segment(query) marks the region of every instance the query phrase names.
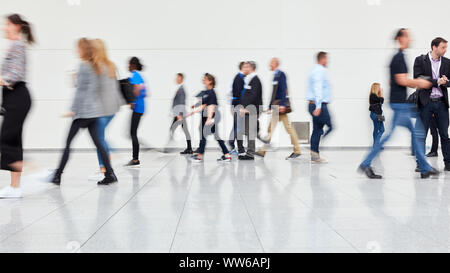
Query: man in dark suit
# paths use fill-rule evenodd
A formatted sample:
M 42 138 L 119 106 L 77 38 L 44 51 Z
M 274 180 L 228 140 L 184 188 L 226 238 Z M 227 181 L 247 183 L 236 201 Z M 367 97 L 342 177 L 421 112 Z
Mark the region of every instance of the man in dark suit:
M 245 83 L 245 77 L 248 73 L 249 67 L 248 69 L 249 64 L 246 62 L 241 62 L 239 65 L 239 73 L 235 77 L 233 81 L 231 93 L 232 97 L 232 102 L 231 100 L 232 108 L 233 122 L 233 126 L 232 130 L 230 134 L 229 143 L 231 150 L 231 154 L 241 154 L 241 155 L 245 154 L 245 149 L 243 146 L 243 140 L 238 138 L 238 129 L 240 125 L 239 111 L 240 97 L 243 92 Z M 238 147 L 238 151 L 235 150 L 235 142 L 237 142 Z
M 186 138 L 187 148 L 179 154 L 192 154 L 193 152 L 191 142 L 191 137 L 189 132 L 187 123 L 185 117 L 186 111 L 185 107 L 186 103 L 186 96 L 183 83 L 184 79 L 184 75 L 181 73 L 177 73 L 176 78 L 177 90 L 173 99 L 172 106 L 172 112 L 174 117 L 171 125 L 170 134 L 170 141 L 172 140 L 175 131 L 177 127 L 181 125 L 184 132 Z
M 421 120 L 423 124 L 426 133 L 430 127 L 431 120 L 433 116 L 435 117 L 438 131 L 441 139 L 441 143 L 445 166 L 445 171 L 450 171 L 450 140 L 448 135 L 449 119 L 449 108 L 448 91 L 447 89 L 450 85 L 448 79 L 450 76 L 450 60 L 444 57 L 447 49 L 448 43 L 445 39 L 438 37 L 431 42 L 431 51 L 427 54 L 419 56 L 415 59 L 414 68 L 414 78 L 424 77 L 433 83 L 431 89 L 422 89 L 418 90 L 418 106 Z M 421 144 L 425 147 L 425 141 Z
M 256 63 L 252 61 L 249 62 L 250 73 L 246 76 L 245 80 L 245 84 L 243 92 L 241 96 L 240 103 L 243 108 L 240 112 L 244 119 L 244 133 L 247 137 L 247 154 L 238 156 L 240 160 L 254 160 L 254 155 L 256 151 L 256 138 L 258 134 L 259 130 L 259 122 L 258 120 L 260 112 L 260 108 L 262 105 L 262 85 L 260 80 L 255 71 L 256 69 Z M 242 137 L 242 131 L 241 134 L 239 137 Z

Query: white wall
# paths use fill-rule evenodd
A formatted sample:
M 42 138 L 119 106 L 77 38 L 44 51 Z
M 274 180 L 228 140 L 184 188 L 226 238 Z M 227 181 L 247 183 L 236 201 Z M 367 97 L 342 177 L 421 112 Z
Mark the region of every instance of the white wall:
M 319 50 L 330 51 L 330 71 L 334 92 L 334 100 L 330 107 L 332 112 L 336 131 L 324 144 L 330 146 L 367 146 L 371 144 L 371 123 L 368 110 L 368 90 L 371 82 L 379 81 L 388 93 L 388 78 L 387 65 L 393 50 L 392 34 L 396 28 L 410 27 L 415 40 L 412 49 L 408 51 L 410 70 L 415 55 L 427 52 L 432 37 L 441 36 L 450 39 L 450 32 L 445 22 L 436 22 L 430 14 L 429 20 L 423 20 L 424 13 L 434 7 L 444 10 L 450 9 L 450 2 L 442 0 L 346 0 L 342 1 L 324 0 L 244 0 L 167 0 L 163 1 L 149 0 L 0 0 L 0 10 L 4 15 L 17 11 L 32 23 L 39 43 L 29 51 L 29 84 L 35 103 L 25 128 L 25 148 L 58 148 L 63 146 L 70 121 L 60 117 L 69 107 L 74 91 L 69 85 L 68 72 L 76 68 L 77 62 L 73 49 L 76 39 L 83 36 L 103 38 L 107 43 L 112 57 L 125 77 L 126 62 L 130 56 L 139 56 L 147 67 L 144 73 L 149 85 L 151 96 L 147 99 L 148 110 L 139 132 L 142 140 L 148 145 L 163 146 L 168 135 L 170 102 L 174 91 L 173 77 L 176 72 L 183 72 L 187 75 L 186 86 L 191 97 L 201 89 L 201 74 L 208 71 L 218 77 L 217 93 L 222 106 L 227 105 L 229 89 L 240 60 L 255 60 L 259 66 L 258 72 L 264 83 L 264 98 L 270 97 L 271 74 L 268 70 L 268 60 L 277 55 L 282 61 L 282 67 L 287 73 L 294 111 L 291 115 L 291 121 L 309 121 L 310 117 L 306 109 L 305 94 L 307 75 L 314 62 L 314 55 Z M 111 125 L 107 135 L 115 147 L 131 147 L 127 136 L 130 111 L 123 108 Z M 400 130 L 389 145 L 406 147 L 410 142 L 408 134 Z M 280 127 L 274 141 L 283 146 L 289 145 L 289 138 Z M 75 147 L 93 147 L 85 132 L 75 142 Z M 198 116 L 190 120 L 191 131 L 197 139 Z M 228 135 L 231 116 L 225 115 L 227 120 L 223 124 L 222 138 Z M 0 54 L 5 54 L 7 42 L 3 39 L 0 43 Z M 385 106 L 388 124 L 391 111 Z M 265 130 L 266 118 L 261 121 Z M 182 135 L 178 144 L 183 145 Z

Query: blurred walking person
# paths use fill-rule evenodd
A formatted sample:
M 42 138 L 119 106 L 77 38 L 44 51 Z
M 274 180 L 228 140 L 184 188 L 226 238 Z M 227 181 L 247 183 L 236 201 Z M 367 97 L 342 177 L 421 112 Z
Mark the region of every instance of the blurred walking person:
M 262 104 L 262 84 L 256 72 L 256 63 L 252 61 L 249 62 L 249 74 L 245 78 L 245 84 L 243 92 L 240 99 L 240 104 L 243 108 L 240 108 L 240 115 L 243 120 L 243 125 L 238 135 L 238 139 L 243 139 L 244 134 L 247 138 L 247 150 L 245 155 L 239 155 L 238 160 L 254 160 L 254 156 L 256 152 L 256 139 L 259 133 L 259 116 Z
M 69 158 L 71 145 L 74 138 L 81 128 L 87 128 L 90 135 L 99 153 L 106 170 L 104 175 L 104 179 L 98 182 L 99 185 L 107 185 L 117 181 L 105 148 L 100 138 L 98 119 L 104 115 L 103 107 L 100 96 L 100 77 L 102 73 L 102 66 L 94 61 L 94 48 L 92 42 L 85 38 L 81 38 L 78 42 L 77 49 L 81 61 L 77 75 L 76 86 L 76 91 L 71 110 L 64 116 L 73 118 L 73 120 L 68 135 L 65 148 L 58 168 L 50 181 L 58 186 L 61 182 L 61 177 Z
M 0 85 L 3 86 L 2 103 L 3 122 L 0 134 L 0 168 L 11 172 L 11 181 L 10 185 L 0 190 L 0 198 L 22 198 L 22 193 L 20 183 L 23 166 L 23 152 L 22 137 L 23 125 L 31 106 L 31 98 L 26 85 L 26 70 L 27 58 L 26 54 L 27 44 L 32 45 L 35 40 L 29 23 L 16 13 L 7 17 L 4 29 L 6 37 L 10 43 L 1 67 L 0 81 Z
M 194 110 L 187 114 L 191 116 L 196 113 L 201 113 L 202 117 L 201 128 L 201 135 L 200 146 L 198 149 L 198 153 L 194 154 L 192 158 L 193 162 L 203 162 L 206 145 L 208 136 L 213 135 L 221 148 L 223 155 L 216 161 L 223 162 L 231 162 L 231 157 L 227 148 L 224 141 L 219 137 L 218 130 L 217 126 L 220 119 L 217 112 L 218 103 L 216 93 L 214 89 L 216 82 L 214 76 L 208 73 L 206 73 L 203 78 L 203 83 L 206 89 L 205 91 L 201 91 L 197 96 L 201 96 L 201 102 L 198 104 L 196 104 Z
M 172 112 L 174 117 L 171 125 L 170 134 L 170 140 L 173 140 L 173 136 L 176 129 L 181 125 L 182 128 L 185 135 L 187 148 L 183 151 L 179 153 L 183 155 L 188 154 L 193 154 L 191 139 L 191 136 L 189 132 L 188 126 L 185 115 L 187 114 L 186 109 L 186 95 L 183 82 L 184 82 L 184 75 L 181 73 L 177 73 L 175 81 L 177 85 L 177 90 L 173 99 L 172 106 Z
M 278 58 L 272 58 L 270 62 L 270 70 L 274 72 L 273 85 L 273 90 L 271 100 L 269 104 L 269 111 L 272 115 L 272 118 L 268 128 L 268 135 L 264 142 L 270 143 L 274 131 L 279 121 L 282 122 L 286 131 L 290 136 L 293 147 L 293 152 L 285 159 L 289 160 L 298 158 L 301 154 L 299 142 L 297 134 L 292 126 L 287 113 L 291 111 L 291 107 L 288 95 L 287 81 L 285 73 L 279 69 L 280 62 Z M 264 157 L 266 152 L 266 144 L 257 153 L 257 155 Z
M 231 93 L 232 96 L 231 107 L 232 105 L 231 112 L 233 116 L 233 125 L 232 130 L 230 134 L 229 140 L 229 144 L 231 151 L 231 155 L 245 155 L 245 149 L 243 145 L 243 139 L 238 139 L 238 133 L 241 129 L 240 126 L 242 126 L 242 120 L 239 115 L 241 94 L 244 92 L 245 78 L 249 72 L 249 63 L 242 61 L 239 65 L 239 72 L 235 77 L 233 81 Z M 236 146 L 236 142 L 239 150 L 235 151 Z
M 424 79 L 412 79 L 408 78 L 408 71 L 405 59 L 404 52 L 409 46 L 411 40 L 407 29 L 401 28 L 396 34 L 395 39 L 398 44 L 399 50 L 393 57 L 389 67 L 390 69 L 390 105 L 394 113 L 391 128 L 389 132 L 378 144 L 374 146 L 359 167 L 360 171 L 365 173 L 368 178 L 373 179 L 381 179 L 383 176 L 375 174 L 371 166 L 371 162 L 380 152 L 383 148 L 384 144 L 388 141 L 397 126 L 406 127 L 410 132 L 412 137 L 413 150 L 421 172 L 421 178 L 427 178 L 433 175 L 437 175 L 440 173 L 429 165 L 431 164 L 426 161 L 424 145 L 421 145 L 424 141 L 426 133 L 424 129 L 420 118 L 417 117 L 415 129 L 411 119 L 414 114 L 413 110 L 415 106 L 407 102 L 407 87 L 423 89 L 427 89 L 432 86 L 431 82 Z
M 132 57 L 129 62 L 129 70 L 132 74 L 129 80 L 133 87 L 134 94 L 136 98 L 135 102 L 131 104 L 132 114 L 131 119 L 130 134 L 132 141 L 132 160 L 128 162 L 125 166 L 128 167 L 136 167 L 140 166 L 139 154 L 140 150 L 140 146 L 137 134 L 138 128 L 142 117 L 145 112 L 145 98 L 147 94 L 145 83 L 143 78 L 140 73 L 143 69 L 143 66 L 140 61 L 137 57 Z
M 325 137 L 331 132 L 333 128 L 329 111 L 328 110 L 328 105 L 331 101 L 331 87 L 328 75 L 327 65 L 328 63 L 328 54 L 325 52 L 319 52 L 317 55 L 317 63 L 314 67 L 308 79 L 308 86 L 306 100 L 309 101 L 309 111 L 313 119 L 313 131 L 311 137 L 311 161 L 315 163 L 321 163 L 325 161 L 320 155 L 319 150 L 320 141 L 322 136 Z M 325 133 L 323 129 L 326 125 L 328 128 Z
M 380 83 L 373 83 L 370 90 L 369 101 L 369 105 L 370 117 L 373 123 L 373 146 L 379 144 L 381 138 L 385 130 L 384 124 L 385 118 L 383 114 L 382 106 L 384 102 L 383 92 Z
M 110 160 L 111 160 L 110 153 L 110 148 L 105 139 L 105 130 L 116 114 L 120 109 L 121 105 L 126 104 L 120 93 L 116 70 L 117 72 L 117 69 L 115 65 L 108 57 L 105 43 L 99 39 L 92 40 L 93 50 L 93 60 L 96 65 L 100 67 L 101 73 L 99 76 L 99 82 L 100 100 L 102 104 L 101 116 L 97 120 L 99 136 L 101 142 Z M 105 166 L 101 158 L 100 151 L 97 150 L 97 154 L 100 170 L 100 175 L 106 172 Z M 99 175 L 94 175 L 96 179 Z

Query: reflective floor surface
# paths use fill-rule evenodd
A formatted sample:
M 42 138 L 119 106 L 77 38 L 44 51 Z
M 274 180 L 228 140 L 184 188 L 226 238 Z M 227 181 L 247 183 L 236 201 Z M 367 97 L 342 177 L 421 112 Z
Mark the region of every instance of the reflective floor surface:
M 371 181 L 355 171 L 364 154 L 365 150 L 324 150 L 323 155 L 330 162 L 320 165 L 310 164 L 306 149 L 300 160 L 288 161 L 284 159 L 291 151 L 283 150 L 268 153 L 265 159 L 248 162 L 217 163 L 218 150 L 211 150 L 206 154 L 205 163 L 192 163 L 186 158 L 177 154 L 164 154 L 150 151 L 141 154 L 142 167 L 135 169 L 126 169 L 119 166 L 129 160 L 128 153 L 115 153 L 113 159 L 119 183 L 107 186 L 98 186 L 87 178 L 96 171 L 96 154 L 89 152 L 80 152 L 72 154 L 60 188 L 42 181 L 48 170 L 56 166 L 60 153 L 26 153 L 27 168 L 23 180 L 24 199 L 16 200 L 0 200 L 0 252 L 395 252 L 450 252 L 450 173 L 442 173 L 439 178 L 422 180 L 414 172 L 415 162 L 406 150 L 386 150 L 374 164 L 377 171 L 386 175 L 383 180 Z M 0 175 L 0 186 L 7 186 L 10 175 L 3 171 Z M 443 169 L 442 158 L 432 158 L 432 165 Z

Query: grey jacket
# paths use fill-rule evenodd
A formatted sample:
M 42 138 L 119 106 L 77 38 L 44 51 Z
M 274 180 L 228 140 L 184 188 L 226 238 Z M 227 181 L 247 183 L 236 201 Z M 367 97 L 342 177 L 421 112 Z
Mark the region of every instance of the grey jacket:
M 103 110 L 102 104 L 100 100 L 99 83 L 99 78 L 91 66 L 91 65 L 83 61 L 80 65 L 79 70 L 77 76 L 77 82 L 76 91 L 73 103 L 71 109 L 74 114 L 73 119 L 88 118 L 94 118 L 101 117 L 103 114 L 102 108 Z
M 118 81 L 116 77 L 112 78 L 108 75 L 108 71 L 106 65 L 102 69 L 102 73 L 99 77 L 100 98 L 102 105 L 102 111 L 101 116 L 111 116 L 115 114 L 120 110 L 120 106 L 125 104 L 124 100 L 120 93 Z
M 185 92 L 184 87 L 185 86 L 181 85 L 180 86 L 176 93 L 174 98 L 173 99 L 172 108 L 172 112 L 174 116 L 183 115 L 186 113 L 186 107 L 185 109 L 186 100 L 186 96 Z

